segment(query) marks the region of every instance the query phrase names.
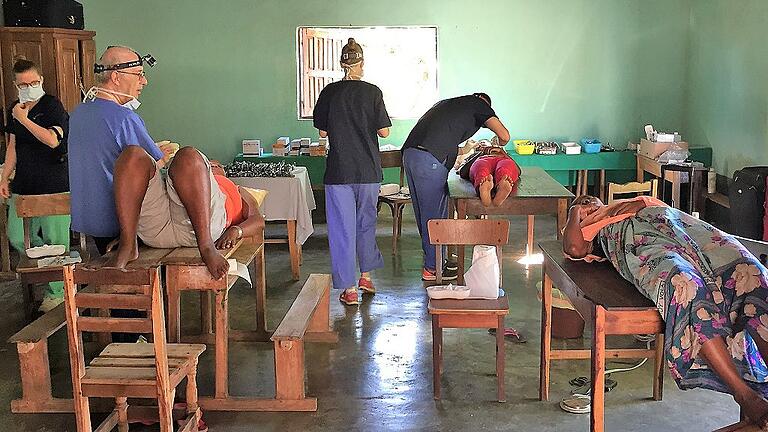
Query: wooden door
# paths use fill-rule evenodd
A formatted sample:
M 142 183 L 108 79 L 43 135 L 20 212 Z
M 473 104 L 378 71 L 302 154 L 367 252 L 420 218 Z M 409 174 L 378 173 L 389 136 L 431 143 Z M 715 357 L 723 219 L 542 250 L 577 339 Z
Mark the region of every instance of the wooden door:
M 15 61 L 22 58 L 33 61 L 41 67 L 40 73 L 45 77 L 47 62 L 43 60 L 47 58 L 44 48 L 43 39 L 41 34 L 27 33 L 4 33 L 2 40 L 2 61 L 4 94 L 3 105 L 6 109 L 12 101 L 16 100 L 18 96 L 17 91 L 13 83 L 14 79 L 13 68 Z M 44 88 L 46 92 L 55 94 L 56 88 L 55 81 L 55 77 L 52 73 L 48 80 L 44 80 Z
M 56 66 L 58 97 L 67 111 L 73 110 L 82 100 L 80 96 L 81 74 L 80 46 L 77 39 L 55 38 L 55 44 Z
M 81 40 L 80 43 L 81 78 L 84 91 L 88 91 L 95 83 L 94 76 L 94 65 L 96 62 L 96 51 L 95 42 L 92 40 Z

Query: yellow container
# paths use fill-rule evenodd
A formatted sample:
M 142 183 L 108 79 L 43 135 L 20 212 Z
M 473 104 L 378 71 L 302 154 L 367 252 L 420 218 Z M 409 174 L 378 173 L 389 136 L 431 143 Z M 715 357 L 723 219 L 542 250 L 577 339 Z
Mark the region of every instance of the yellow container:
M 515 140 L 513 141 L 515 148 L 516 152 L 521 155 L 530 155 L 534 153 L 535 147 L 534 143 L 529 140 Z

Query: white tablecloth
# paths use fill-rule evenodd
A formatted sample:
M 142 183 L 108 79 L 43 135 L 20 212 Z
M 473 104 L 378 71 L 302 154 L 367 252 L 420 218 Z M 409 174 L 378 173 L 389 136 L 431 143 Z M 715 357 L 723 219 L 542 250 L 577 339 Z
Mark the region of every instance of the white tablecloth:
M 312 211 L 316 209 L 316 205 L 307 169 L 303 167 L 298 167 L 293 171 L 294 177 L 249 177 L 229 178 L 236 184 L 247 187 L 266 190 L 269 192 L 260 210 L 266 221 L 278 221 L 297 220 L 296 240 L 298 244 L 303 244 L 314 231 L 312 223 Z

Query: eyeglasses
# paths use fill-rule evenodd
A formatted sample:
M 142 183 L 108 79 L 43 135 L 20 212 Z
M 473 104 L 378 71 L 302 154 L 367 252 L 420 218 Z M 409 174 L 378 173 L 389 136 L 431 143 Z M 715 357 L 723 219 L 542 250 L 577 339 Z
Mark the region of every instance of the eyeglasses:
M 21 83 L 15 84 L 16 86 L 19 90 L 26 89 L 30 88 L 30 87 L 34 88 L 38 88 L 42 85 L 42 81 L 38 80 L 27 83 Z
M 121 70 L 114 70 L 114 72 L 125 74 L 127 74 L 137 76 L 141 78 L 146 78 L 146 74 L 143 70 L 137 73 L 123 71 Z

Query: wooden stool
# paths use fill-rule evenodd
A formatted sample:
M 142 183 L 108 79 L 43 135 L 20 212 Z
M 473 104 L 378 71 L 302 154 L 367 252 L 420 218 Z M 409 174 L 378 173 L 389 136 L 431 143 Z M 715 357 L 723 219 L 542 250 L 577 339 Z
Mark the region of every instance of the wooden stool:
M 500 289 L 500 298 L 491 300 L 475 299 L 454 300 L 450 299 L 430 299 L 428 309 L 432 319 L 434 378 L 434 399 L 440 400 L 440 383 L 442 364 L 442 328 L 496 328 L 496 372 L 498 381 L 497 398 L 499 402 L 505 402 L 504 381 L 505 354 L 504 345 L 504 317 L 509 313 L 509 304 L 507 298 Z M 442 284 L 442 245 L 495 245 L 499 265 L 500 277 L 499 286 L 501 282 L 502 245 L 507 244 L 509 231 L 509 220 L 459 220 L 448 219 L 444 220 L 429 220 L 428 225 L 430 243 L 436 246 L 436 284 Z

